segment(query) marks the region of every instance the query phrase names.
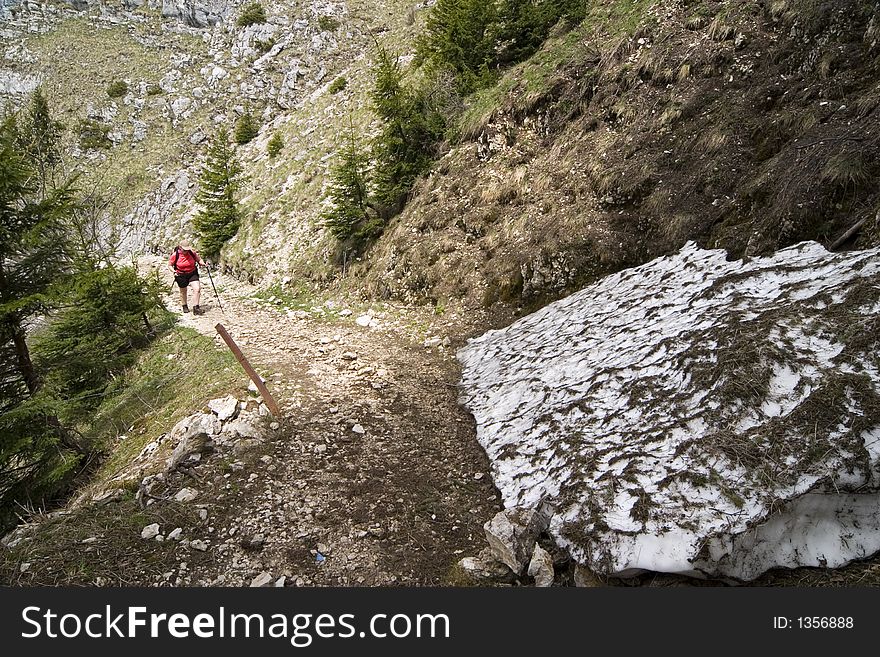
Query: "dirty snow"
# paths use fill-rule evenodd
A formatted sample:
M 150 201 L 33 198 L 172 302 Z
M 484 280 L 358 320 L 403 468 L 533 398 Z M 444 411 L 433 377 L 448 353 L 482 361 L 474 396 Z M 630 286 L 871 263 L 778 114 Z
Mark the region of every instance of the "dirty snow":
M 816 243 L 804 242 L 765 258 L 728 262 L 725 252 L 686 245 L 678 254 L 612 275 L 507 327 L 472 340 L 457 355 L 463 366 L 461 400 L 475 416 L 479 440 L 492 462 L 493 476 L 507 506 L 535 504 L 547 497 L 557 508 L 549 531 L 581 563 L 600 573 L 628 575 L 648 570 L 750 580 L 774 566 L 837 566 L 880 550 L 880 360 L 877 353 L 877 310 L 880 297 L 880 250 L 832 254 Z

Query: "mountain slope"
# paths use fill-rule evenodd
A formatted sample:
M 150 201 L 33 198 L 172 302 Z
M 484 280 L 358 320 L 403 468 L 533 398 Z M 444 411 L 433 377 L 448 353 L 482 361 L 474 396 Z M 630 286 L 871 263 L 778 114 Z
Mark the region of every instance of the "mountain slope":
M 878 15 L 874 2 L 619 2 L 595 2 L 593 13 L 579 28 L 551 39 L 540 53 L 508 72 L 499 85 L 476 96 L 460 124 L 462 138 L 415 190 L 411 203 L 354 273 L 364 277 L 369 293 L 429 300 L 462 297 L 474 304 L 497 302 L 532 303 L 570 291 L 599 276 L 678 249 L 688 239 L 729 250 L 735 256 L 762 253 L 809 238 L 829 244 L 859 219 L 867 219 L 859 245 L 877 244 L 879 198 L 876 183 L 880 150 Z

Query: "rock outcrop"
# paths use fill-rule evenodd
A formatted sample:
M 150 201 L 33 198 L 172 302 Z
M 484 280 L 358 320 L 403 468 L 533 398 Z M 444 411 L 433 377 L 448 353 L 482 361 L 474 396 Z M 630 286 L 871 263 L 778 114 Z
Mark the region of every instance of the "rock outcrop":
M 532 507 L 547 497 L 558 510 L 550 524 L 550 534 L 578 562 L 601 575 L 630 575 L 647 570 L 750 580 L 772 567 L 838 566 L 880 550 L 880 358 L 880 250 L 835 254 L 806 241 L 765 258 L 728 262 L 723 251 L 706 251 L 689 244 L 676 254 L 612 275 L 507 327 L 474 339 L 457 354 L 463 365 L 462 400 L 476 417 L 478 438 L 493 463 L 493 476 L 507 507 Z

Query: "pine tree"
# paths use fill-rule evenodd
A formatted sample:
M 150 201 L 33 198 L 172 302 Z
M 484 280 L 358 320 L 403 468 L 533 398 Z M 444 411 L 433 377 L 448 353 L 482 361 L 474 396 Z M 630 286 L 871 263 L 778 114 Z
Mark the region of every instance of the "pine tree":
M 331 174 L 329 197 L 333 205 L 324 215 L 324 224 L 337 239 L 343 240 L 370 236 L 363 232 L 369 216 L 368 181 L 366 170 L 369 159 L 357 142 L 353 127 L 350 125 L 345 145 L 341 151 L 339 162 Z
M 582 0 L 500 0 L 489 2 L 482 0 L 438 0 L 427 16 L 425 31 L 417 45 L 417 61 L 427 63 L 429 70 L 448 69 L 455 73 L 459 91 L 466 94 L 491 84 L 496 80 L 502 67 L 521 61 L 534 53 L 543 43 L 553 26 L 563 19 L 575 22 L 585 18 L 587 3 Z
M 238 119 L 235 126 L 234 135 L 234 139 L 237 144 L 242 145 L 250 142 L 256 137 L 259 131 L 259 127 L 251 111 L 248 109 Z
M 39 175 L 41 193 L 45 194 L 54 181 L 53 176 L 55 169 L 61 162 L 59 145 L 63 128 L 62 124 L 51 117 L 48 102 L 39 87 L 31 94 L 31 100 L 17 131 L 17 140 L 20 148 L 35 167 Z
M 493 26 L 497 18 L 496 3 L 483 0 L 439 0 L 427 16 L 425 31 L 417 47 L 419 58 L 435 68 L 451 68 L 456 74 L 461 92 L 468 92 L 488 84 L 492 79 L 491 69 L 495 60 L 495 45 Z
M 56 311 L 56 316 L 35 342 L 34 351 L 40 370 L 46 372 L 47 384 L 64 403 L 57 405 L 62 421 L 70 425 L 83 421 L 98 406 L 102 393 L 114 376 L 122 372 L 132 361 L 137 349 L 147 345 L 154 332 L 146 316 L 162 307 L 157 287 L 140 278 L 133 267 L 108 267 L 80 272 L 63 289 L 63 302 Z
M 194 219 L 193 226 L 200 239 L 202 248 L 206 256 L 211 257 L 219 255 L 222 246 L 238 232 L 242 215 L 236 196 L 243 183 L 242 168 L 233 149 L 229 143 L 229 134 L 225 129 L 221 129 L 212 141 L 200 179 L 200 188 L 195 198 L 202 208 Z
M 426 170 L 433 160 L 437 143 L 443 134 L 444 120 L 441 114 L 432 106 L 425 93 L 407 89 L 403 83 L 403 75 L 398 58 L 380 47 L 378 52 L 372 101 L 377 113 L 384 123 L 382 131 L 374 143 L 373 152 L 375 163 L 375 190 L 376 199 L 386 216 L 392 216 L 401 210 L 407 195 L 418 176 Z
M 14 118 L 7 118 L 0 127 L 0 525 L 12 499 L 37 499 L 74 468 L 86 451 L 59 422 L 53 400 L 43 393 L 43 379 L 33 363 L 24 328 L 26 320 L 53 307 L 51 288 L 65 270 L 66 258 L 63 250 L 65 221 L 74 210 L 73 192 L 68 184 L 55 189 L 46 187 L 36 168 L 52 150 L 24 148 L 34 143 L 23 137 Z
M 275 132 L 267 144 L 267 152 L 270 158 L 274 158 L 280 153 L 284 146 L 284 141 L 280 134 Z
M 39 388 L 39 378 L 32 365 L 24 336 L 23 322 L 29 317 L 45 312 L 48 307 L 47 288 L 62 273 L 66 258 L 63 248 L 65 227 L 64 222 L 74 211 L 73 193 L 69 185 L 42 192 L 40 179 L 35 163 L 21 147 L 23 141 L 14 118 L 8 118 L 0 128 L 0 328 L 4 342 L 11 342 L 15 348 L 18 373 L 31 394 Z

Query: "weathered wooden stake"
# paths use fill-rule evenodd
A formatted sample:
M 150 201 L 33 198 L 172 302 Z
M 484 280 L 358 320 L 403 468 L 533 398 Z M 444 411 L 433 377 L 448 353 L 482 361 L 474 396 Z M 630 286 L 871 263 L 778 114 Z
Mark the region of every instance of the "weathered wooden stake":
M 214 326 L 218 333 L 225 342 L 256 386 L 267 406 L 276 418 L 281 419 L 281 412 L 278 406 L 259 374 L 255 371 L 222 324 L 219 323 Z

